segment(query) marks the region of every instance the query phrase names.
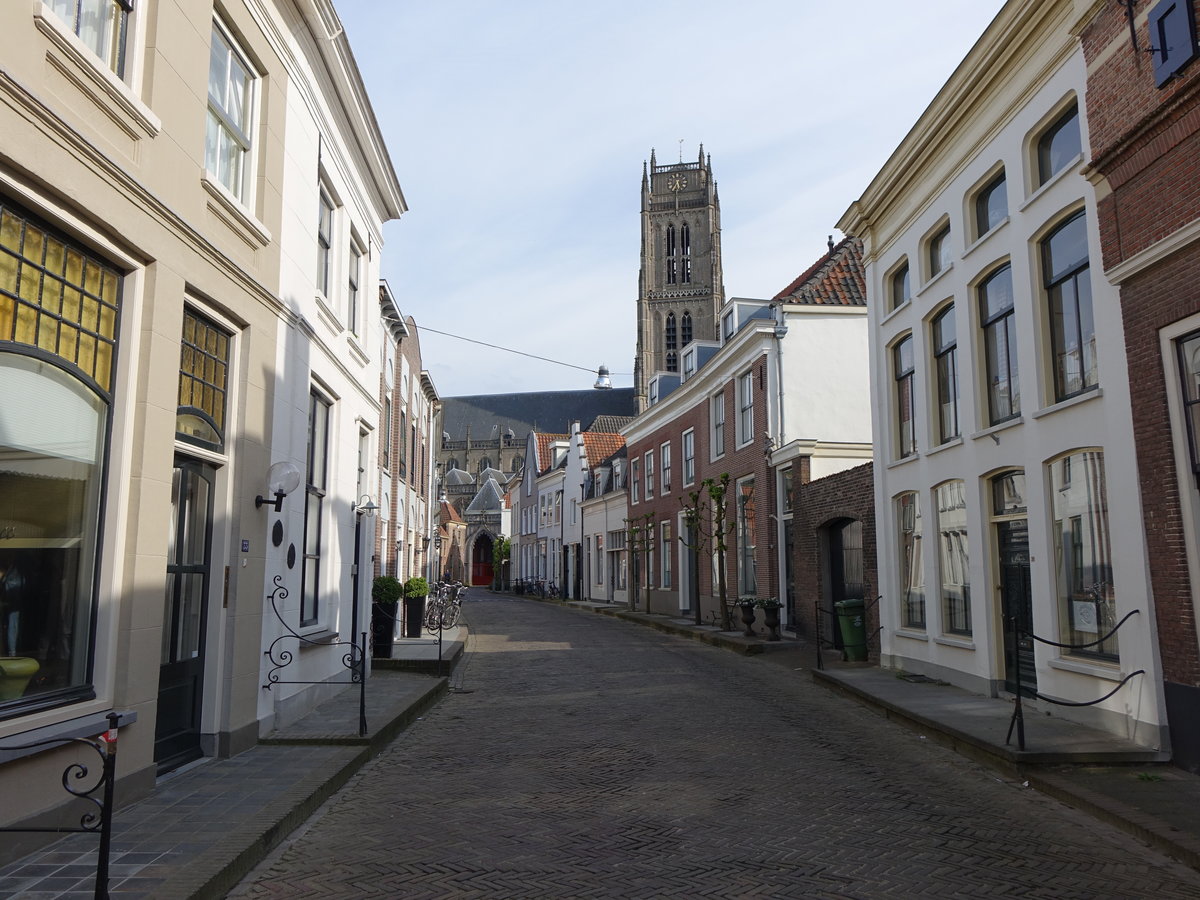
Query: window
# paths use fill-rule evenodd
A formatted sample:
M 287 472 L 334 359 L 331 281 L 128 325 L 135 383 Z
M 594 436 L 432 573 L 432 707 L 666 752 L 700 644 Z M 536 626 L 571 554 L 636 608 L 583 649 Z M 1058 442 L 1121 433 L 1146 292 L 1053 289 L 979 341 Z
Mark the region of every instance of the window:
M 631 503 L 638 503 L 640 499 L 639 461 L 635 459 L 630 461 Z
M 682 380 L 686 381 L 694 375 L 696 370 L 696 352 L 684 353 L 683 360 L 683 376 Z
M 650 499 L 654 495 L 655 479 L 655 466 L 654 451 L 646 451 L 644 458 L 645 494 L 646 499 Z
M 908 335 L 893 347 L 893 365 L 895 385 L 897 458 L 904 458 L 915 454 L 917 447 L 914 420 L 914 375 L 913 342 L 912 336 Z
M 722 321 L 722 330 L 723 340 L 727 341 L 733 336 L 735 323 L 734 318 L 734 313 L 732 310 L 723 316 Z
M 369 434 L 361 429 L 359 433 L 357 452 L 356 505 L 369 491 L 370 484 L 369 459 Z
M 675 284 L 677 280 L 676 235 L 674 224 L 667 226 L 666 237 L 666 284 Z
M 666 354 L 665 366 L 666 372 L 677 372 L 679 368 L 678 363 L 678 356 L 676 352 L 671 351 Z
M 960 435 L 960 429 L 958 415 L 957 342 L 954 304 L 949 304 L 932 321 L 932 334 L 939 420 L 939 439 L 942 444 Z
M 1020 412 L 1019 383 L 1017 368 L 1015 323 L 1013 313 L 1013 293 L 1011 267 L 1007 263 L 987 278 L 978 288 L 981 324 L 985 348 L 985 361 L 990 423 L 995 424 L 1017 416 Z
M 683 462 L 683 482 L 685 486 L 695 484 L 695 439 L 694 430 L 689 429 L 682 434 Z
M 406 476 L 407 464 L 407 446 L 406 441 L 407 429 L 407 415 L 406 411 L 402 409 L 400 413 L 396 445 L 398 450 L 397 457 L 397 466 L 398 470 L 397 474 L 401 477 Z
M 382 465 L 385 470 L 389 470 L 391 455 L 392 429 L 392 400 L 390 395 L 385 395 L 383 404 L 381 452 Z M 452 459 L 448 464 L 447 471 L 457 468 L 457 461 Z
M 684 312 L 681 321 L 681 346 L 686 347 L 693 339 L 693 334 L 692 317 L 690 312 Z
M 331 257 L 334 205 L 323 186 L 319 192 L 319 207 L 317 263 L 317 275 L 316 286 L 324 297 L 330 298 Z
M 906 262 L 890 276 L 889 281 L 890 309 L 896 309 L 910 301 L 910 276 L 908 263 Z
M 1039 139 L 1037 145 L 1038 186 L 1044 184 L 1081 154 L 1081 139 L 1077 106 L 1073 105 L 1046 130 Z
M 97 537 L 102 527 L 102 502 L 106 480 L 106 449 L 122 278 L 110 264 L 69 243 L 67 239 L 0 200 L 0 354 L 0 459 L 0 508 L 4 521 L 0 546 L 0 657 L 22 658 L 30 679 L 14 691 L 0 693 L 0 720 L 35 705 L 39 708 L 93 698 L 90 669 L 96 601 Z
M 902 626 L 910 628 L 925 629 L 924 581 L 921 544 L 921 519 L 919 495 L 913 491 L 898 495 L 896 501 L 899 559 L 899 581 Z
M 975 199 L 975 220 L 977 237 L 984 236 L 1004 220 L 1008 214 L 1005 172 L 1001 171 L 997 176 L 980 190 Z
M 930 238 L 927 246 L 928 256 L 929 277 L 932 278 L 947 268 L 951 264 L 950 247 L 950 225 L 947 223 Z
M 710 455 L 712 459 L 720 458 L 725 454 L 724 439 L 725 407 L 723 394 L 719 394 L 710 398 L 711 445 L 710 450 Z
M 675 314 L 672 312 L 666 316 L 665 333 L 665 347 L 667 351 L 673 351 L 677 349 L 677 326 Z
M 1197 55 L 1194 16 L 1191 0 L 1162 0 L 1148 12 L 1148 34 L 1154 61 L 1156 85 L 1161 87 L 1174 75 L 1183 69 Z
M 358 334 L 358 309 L 359 283 L 361 275 L 361 265 L 362 253 L 352 241 L 349 248 L 348 273 L 347 308 L 346 312 L 347 316 L 346 326 L 353 334 Z
M 1084 212 L 1080 211 L 1048 236 L 1041 245 L 1049 313 L 1055 389 L 1055 399 L 1062 400 L 1096 387 L 1097 382 L 1096 346 L 1090 283 L 1086 223 Z
M 206 128 L 205 165 L 209 173 L 241 202 L 247 205 L 250 192 L 249 159 L 252 143 L 251 136 L 253 129 L 252 115 L 254 99 L 255 79 L 252 68 L 222 26 L 214 20 L 211 34 L 207 124 Z
M 1190 454 L 1193 472 L 1200 477 L 1200 332 L 1193 332 L 1178 339 L 1176 344 L 1183 397 L 1183 413 L 1187 426 Z
M 944 483 L 934 490 L 937 510 L 938 548 L 939 558 L 943 623 L 943 630 L 949 634 L 971 635 L 969 572 L 966 508 L 964 482 L 957 480 Z
M 747 372 L 740 376 L 738 380 L 739 412 L 737 437 L 739 446 L 749 443 L 753 437 L 753 372 Z
M 1071 480 L 1064 482 L 1062 466 L 1051 463 L 1053 517 L 1052 528 L 1054 560 L 1062 642 L 1075 645 L 1090 644 L 1110 632 L 1116 626 L 1116 609 L 1109 532 L 1103 454 L 1097 450 L 1083 450 L 1069 455 Z M 1067 651 L 1072 654 L 1116 659 L 1118 655 L 1117 635 L 1113 635 L 1098 645 Z
M 176 438 L 218 451 L 223 450 L 230 341 L 228 333 L 200 314 L 185 308 L 182 334 Z
M 690 227 L 685 223 L 681 226 L 680 235 L 681 263 L 681 283 L 691 283 L 690 270 Z
M 310 395 L 306 476 L 306 501 L 304 527 L 304 553 L 300 617 L 302 626 L 316 623 L 319 616 L 320 567 L 322 556 L 322 515 L 328 475 L 327 461 L 330 409 L 330 403 L 314 391 Z
M 661 493 L 665 494 L 671 492 L 671 446 L 669 442 L 661 444 L 660 451 L 661 479 Z
M 672 577 L 672 561 L 671 524 L 668 520 L 660 523 L 661 535 L 660 545 L 661 549 L 661 582 L 660 586 L 664 589 L 669 589 L 673 586 Z
M 43 0 L 46 4 L 70 29 L 91 50 L 120 78 L 125 77 L 126 44 L 130 13 L 133 7 L 132 0 Z
M 736 517 L 738 552 L 738 596 L 756 596 L 757 592 L 755 553 L 756 547 L 756 522 L 753 478 L 748 478 L 737 482 L 737 500 Z
M 596 583 L 602 585 L 604 582 L 604 566 L 603 562 L 604 558 L 603 552 L 604 546 L 604 536 L 598 533 L 595 537 L 595 553 L 596 565 L 595 567 Z

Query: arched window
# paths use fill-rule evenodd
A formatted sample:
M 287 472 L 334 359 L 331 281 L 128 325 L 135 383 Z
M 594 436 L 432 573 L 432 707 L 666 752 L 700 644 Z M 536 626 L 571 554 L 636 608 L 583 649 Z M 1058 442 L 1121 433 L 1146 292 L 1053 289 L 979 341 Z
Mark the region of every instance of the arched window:
M 665 330 L 665 349 L 668 351 L 673 351 L 677 349 L 677 330 L 675 314 L 673 312 L 667 314 Z
M 447 471 L 459 468 L 459 461 L 455 458 L 450 458 L 447 463 L 446 467 Z
M 682 316 L 681 325 L 681 346 L 685 347 L 693 340 L 692 318 L 690 312 L 684 312 Z
M 676 241 L 676 234 L 674 225 L 667 225 L 666 240 L 666 283 L 671 284 L 676 283 L 677 277 L 677 263 L 676 254 L 677 250 Z
M 480 461 L 478 466 L 478 470 L 481 474 L 485 470 L 491 467 L 491 461 L 489 457 L 483 457 Z
M 690 231 L 689 227 L 686 223 L 681 226 L 680 239 L 681 260 L 680 271 L 680 281 L 683 283 L 690 283 Z
M 676 352 L 672 351 L 668 351 L 666 355 L 666 371 L 671 372 L 678 372 L 678 357 Z

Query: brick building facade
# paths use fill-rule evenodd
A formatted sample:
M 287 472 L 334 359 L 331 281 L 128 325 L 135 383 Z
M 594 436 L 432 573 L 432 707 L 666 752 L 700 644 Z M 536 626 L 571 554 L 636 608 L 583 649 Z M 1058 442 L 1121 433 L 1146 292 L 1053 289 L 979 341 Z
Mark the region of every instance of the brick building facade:
M 1200 565 L 1195 425 L 1188 426 L 1200 371 L 1200 175 L 1200 66 L 1197 62 L 1193 2 L 1178 3 L 1134 2 L 1128 11 L 1116 3 L 1099 6 L 1078 32 L 1088 66 L 1087 93 L 1092 180 L 1098 188 L 1098 214 L 1105 275 L 1119 290 L 1130 377 L 1139 484 L 1168 723 L 1175 762 L 1193 771 L 1200 771 L 1200 636 L 1196 626 Z

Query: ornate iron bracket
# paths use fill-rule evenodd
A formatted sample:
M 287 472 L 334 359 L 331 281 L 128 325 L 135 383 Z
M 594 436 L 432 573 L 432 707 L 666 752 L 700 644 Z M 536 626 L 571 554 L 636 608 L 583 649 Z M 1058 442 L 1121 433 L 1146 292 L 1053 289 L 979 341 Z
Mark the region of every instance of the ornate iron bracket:
M 275 684 L 357 684 L 359 688 L 359 737 L 365 736 L 368 730 L 365 711 L 366 651 L 367 634 L 363 631 L 360 643 L 337 640 L 333 641 L 315 641 L 300 635 L 285 619 L 278 606 L 279 601 L 285 600 L 290 593 L 282 583 L 282 575 L 275 575 L 273 579 L 274 588 L 267 596 L 277 619 L 286 631 L 272 642 L 264 653 L 268 658 L 272 666 L 267 675 L 267 681 L 261 687 L 270 691 Z M 295 653 L 284 644 L 291 639 L 313 647 L 347 648 L 342 652 L 341 664 L 350 672 L 350 681 L 322 680 L 291 680 L 283 678 L 280 673 L 295 661 Z
M 100 835 L 94 893 L 95 900 L 107 900 L 115 778 L 115 770 L 119 715 L 111 711 L 107 716 L 108 728 L 100 737 L 91 740 L 79 738 L 55 738 L 23 744 L 3 746 L 3 750 L 22 750 L 77 745 L 89 748 L 100 757 L 101 771 L 94 785 L 85 786 L 90 770 L 85 762 L 72 762 L 62 772 L 62 786 L 67 793 L 86 802 L 88 806 L 81 816 L 79 826 L 8 828 L 0 828 L 0 833 L 87 833 Z M 99 799 L 95 796 L 97 792 L 102 792 Z

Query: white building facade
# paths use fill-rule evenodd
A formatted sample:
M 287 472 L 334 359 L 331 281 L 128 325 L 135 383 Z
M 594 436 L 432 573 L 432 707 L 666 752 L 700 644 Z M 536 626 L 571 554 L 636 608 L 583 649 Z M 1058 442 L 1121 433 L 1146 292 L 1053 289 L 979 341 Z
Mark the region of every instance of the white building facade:
M 1108 729 L 1151 747 L 1164 747 L 1162 700 L 1144 538 L 1121 513 L 1140 509 L 1124 341 L 1116 291 L 1102 276 L 1095 193 L 1086 176 L 1087 119 L 1084 58 L 1074 33 L 1081 3 L 1009 2 L 838 227 L 863 239 L 871 330 L 871 371 L 883 664 L 934 676 L 988 695 L 1021 693 L 1040 709 Z

